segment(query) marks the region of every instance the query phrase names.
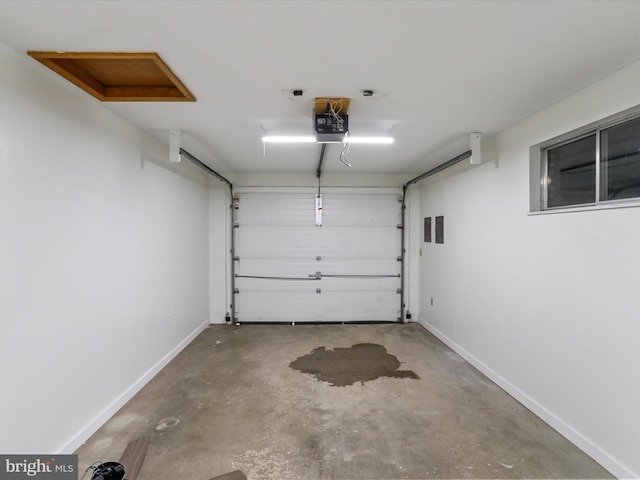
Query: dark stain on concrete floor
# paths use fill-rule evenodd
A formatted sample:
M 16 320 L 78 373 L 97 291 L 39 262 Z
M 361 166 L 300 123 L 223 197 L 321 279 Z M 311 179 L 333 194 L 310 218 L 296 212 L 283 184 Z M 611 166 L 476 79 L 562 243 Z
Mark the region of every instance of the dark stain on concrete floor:
M 408 370 L 398 370 L 401 364 L 397 357 L 388 353 L 384 346 L 371 343 L 360 343 L 348 348 L 337 348 L 328 350 L 323 346 L 316 348 L 309 354 L 302 356 L 289 364 L 291 368 L 314 375 L 318 380 L 327 382 L 332 386 L 348 386 L 358 382 L 364 383 L 382 377 L 420 379 L 415 372 Z

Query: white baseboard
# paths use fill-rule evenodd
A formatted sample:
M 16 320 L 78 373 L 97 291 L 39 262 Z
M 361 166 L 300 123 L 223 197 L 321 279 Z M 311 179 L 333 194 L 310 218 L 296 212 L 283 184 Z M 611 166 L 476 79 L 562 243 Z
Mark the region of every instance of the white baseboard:
M 572 427 L 561 420 L 533 399 L 503 378 L 500 375 L 422 318 L 418 317 L 417 322 L 441 341 L 480 371 L 507 393 L 519 402 L 592 458 L 619 479 L 636 479 L 640 477 L 620 463 L 590 440 L 582 435 Z
M 112 404 L 99 414 L 84 428 L 65 445 L 61 448 L 58 454 L 71 454 L 75 451 L 85 442 L 121 408 L 173 359 L 209 325 L 208 321 L 198 327 L 192 332 L 173 349 L 169 352 L 116 399 Z

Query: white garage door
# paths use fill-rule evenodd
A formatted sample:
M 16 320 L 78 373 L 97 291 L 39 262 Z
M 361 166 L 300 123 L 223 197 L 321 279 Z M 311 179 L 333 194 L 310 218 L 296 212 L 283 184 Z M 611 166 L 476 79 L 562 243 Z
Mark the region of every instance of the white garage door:
M 400 190 L 396 189 L 322 189 L 323 219 L 321 228 L 315 225 L 315 192 L 311 189 L 291 189 L 284 190 L 239 189 L 236 216 L 236 281 L 235 311 L 237 322 L 321 322 L 398 321 L 400 307 L 401 263 L 398 259 L 400 252 L 401 232 L 398 226 L 401 222 Z

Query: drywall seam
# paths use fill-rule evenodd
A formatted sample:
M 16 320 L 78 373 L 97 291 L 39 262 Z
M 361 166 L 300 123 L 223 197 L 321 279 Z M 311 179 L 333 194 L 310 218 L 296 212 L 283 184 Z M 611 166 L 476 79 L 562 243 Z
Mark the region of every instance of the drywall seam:
M 207 320 L 192 332 L 173 349 L 169 352 L 118 397 L 114 402 L 99 414 L 84 428 L 79 432 L 56 453 L 60 454 L 71 454 L 75 451 L 115 414 L 121 408 L 173 359 L 197 337 L 203 330 L 209 326 L 209 321 Z
M 536 415 L 615 476 L 620 479 L 636 479 L 640 477 L 621 464 L 587 438 L 579 433 L 522 391 L 510 383 L 496 372 L 426 321 L 419 316 L 417 322 L 486 376 L 507 393 Z

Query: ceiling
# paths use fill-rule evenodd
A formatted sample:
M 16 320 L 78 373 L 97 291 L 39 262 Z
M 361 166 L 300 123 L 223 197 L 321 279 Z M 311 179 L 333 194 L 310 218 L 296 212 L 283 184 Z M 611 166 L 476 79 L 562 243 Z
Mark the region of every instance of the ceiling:
M 103 106 L 169 144 L 169 130 L 181 129 L 181 146 L 220 173 L 315 173 L 320 153 L 318 144 L 262 145 L 262 135 L 311 135 L 314 97 L 349 97 L 349 131 L 353 136 L 390 135 L 396 139 L 393 145 L 351 145 L 348 156 L 351 169 L 339 162 L 340 145 L 329 145 L 323 171 L 337 173 L 421 173 L 469 149 L 469 132 L 481 132 L 485 139 L 640 58 L 640 1 L 262 1 L 14 1 L 0 0 L 0 41 L 26 57 L 28 51 L 70 51 L 157 52 L 194 95 L 197 102 L 110 102 Z M 56 81 L 67 82 L 29 58 Z M 366 88 L 376 92 L 371 98 L 361 95 Z M 296 88 L 305 92 L 300 98 L 290 94 Z

